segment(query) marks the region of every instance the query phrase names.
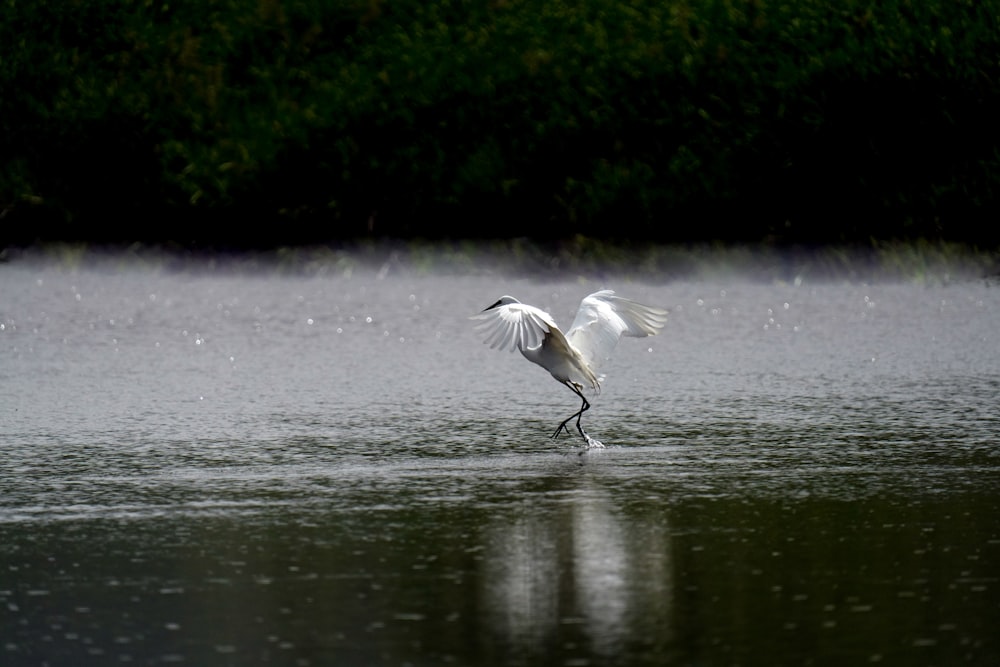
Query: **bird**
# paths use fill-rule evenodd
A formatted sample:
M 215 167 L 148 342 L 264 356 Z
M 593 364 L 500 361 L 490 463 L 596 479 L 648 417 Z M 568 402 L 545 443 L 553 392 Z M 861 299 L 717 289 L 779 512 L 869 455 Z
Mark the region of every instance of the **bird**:
M 591 407 L 583 392 L 588 389 L 600 394 L 602 376 L 598 374 L 601 366 L 611 355 L 622 336 L 641 337 L 656 335 L 666 325 L 668 310 L 644 305 L 615 295 L 615 291 L 604 289 L 583 297 L 571 327 L 565 334 L 560 330 L 552 316 L 540 308 L 522 303 L 512 296 L 505 295 L 470 319 L 479 321 L 475 328 L 485 336 L 484 342 L 494 349 L 512 351 L 518 349 L 525 358 L 547 370 L 553 378 L 573 391 L 582 401 L 581 408 L 561 423 L 551 437 L 555 439 L 564 431 L 570 435 L 569 422 L 576 418 L 576 429 L 590 448 L 604 448 L 603 443 L 589 436 L 581 425 L 582 414 Z

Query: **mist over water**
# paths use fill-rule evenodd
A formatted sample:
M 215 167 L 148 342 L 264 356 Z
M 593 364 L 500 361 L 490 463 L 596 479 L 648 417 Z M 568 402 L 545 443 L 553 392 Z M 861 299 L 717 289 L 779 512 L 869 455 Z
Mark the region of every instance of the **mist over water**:
M 957 265 L 923 272 L 821 271 L 801 260 L 713 263 L 697 256 L 683 273 L 626 268 L 537 274 L 450 257 L 329 257 L 299 264 L 150 260 L 109 256 L 97 260 L 27 259 L 0 264 L 0 419 L 3 429 L 0 493 L 0 663 L 7 665 L 204 664 L 618 665 L 623 664 L 997 664 L 1000 587 L 1000 300 L 995 283 Z M 661 336 L 621 341 L 583 425 L 609 449 L 583 450 L 580 438 L 548 438 L 580 401 L 536 365 L 481 344 L 468 318 L 506 293 L 547 310 L 565 327 L 585 294 L 604 288 L 671 312 Z

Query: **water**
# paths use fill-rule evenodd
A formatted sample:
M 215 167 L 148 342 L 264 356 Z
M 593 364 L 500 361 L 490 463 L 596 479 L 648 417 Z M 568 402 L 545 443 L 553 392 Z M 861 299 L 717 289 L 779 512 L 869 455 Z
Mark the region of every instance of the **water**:
M 51 261 L 0 264 L 0 490 L 0 665 L 188 664 L 193 665 L 786 665 L 815 664 L 996 665 L 1000 657 L 1000 431 L 1000 290 L 974 278 L 937 285 L 895 281 L 753 281 L 737 276 L 646 282 L 624 277 L 524 279 L 508 273 L 331 264 L 291 273 L 269 267 Z M 579 406 L 575 396 L 518 355 L 498 354 L 480 343 L 467 317 L 506 293 L 547 309 L 567 324 L 583 295 L 601 287 L 672 311 L 664 336 L 622 342 L 584 425 L 609 449 L 584 451 L 573 438 L 548 439 L 555 426 Z

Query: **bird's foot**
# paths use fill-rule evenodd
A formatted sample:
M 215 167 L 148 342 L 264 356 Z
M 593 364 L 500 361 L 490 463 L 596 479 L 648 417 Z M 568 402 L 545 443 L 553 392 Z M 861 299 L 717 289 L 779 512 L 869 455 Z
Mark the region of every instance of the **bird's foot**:
M 600 441 L 592 437 L 588 434 L 581 428 L 578 428 L 579 432 L 585 441 L 588 448 L 594 449 L 601 448 L 605 448 L 605 445 Z
M 556 430 L 550 438 L 555 439 L 561 434 L 561 432 L 565 430 L 567 434 L 570 434 L 570 431 L 566 424 L 568 422 L 564 422 L 558 426 Z

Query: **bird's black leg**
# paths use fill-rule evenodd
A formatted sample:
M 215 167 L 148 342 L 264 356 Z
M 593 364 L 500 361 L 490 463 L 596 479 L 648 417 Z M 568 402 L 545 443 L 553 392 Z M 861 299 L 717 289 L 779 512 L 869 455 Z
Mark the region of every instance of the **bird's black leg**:
M 589 437 L 582 428 L 580 421 L 582 416 L 582 410 L 577 417 L 576 426 L 581 436 L 589 443 L 590 439 Z
M 580 410 L 573 414 L 561 423 L 551 438 L 557 438 L 564 429 L 568 433 L 570 433 L 566 425 L 576 417 L 578 430 L 586 441 L 587 437 L 580 425 L 580 421 L 583 412 L 590 408 L 590 404 L 580 391 L 574 386 L 567 382 L 566 385 L 582 399 L 582 405 Z

